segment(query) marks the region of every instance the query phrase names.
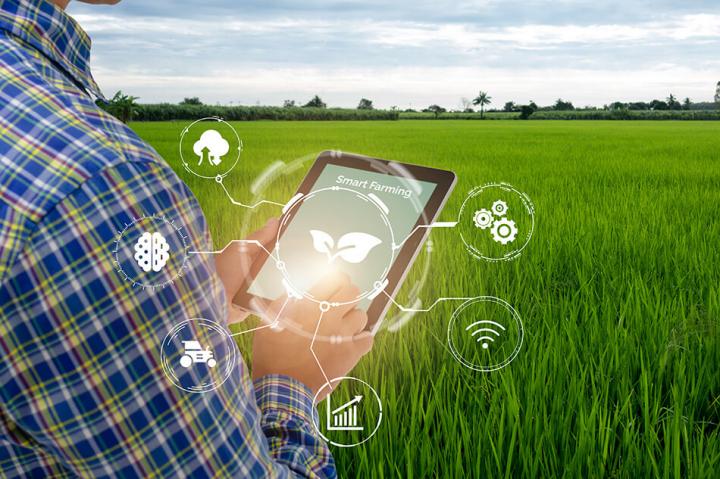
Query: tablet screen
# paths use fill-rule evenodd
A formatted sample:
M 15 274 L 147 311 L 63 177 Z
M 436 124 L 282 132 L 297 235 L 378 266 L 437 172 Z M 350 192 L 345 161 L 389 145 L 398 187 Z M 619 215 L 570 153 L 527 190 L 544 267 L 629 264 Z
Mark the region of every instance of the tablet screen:
M 309 194 L 298 204 L 281 237 L 278 255 L 287 269 L 284 276 L 273 260 L 264 263 L 248 290 L 250 294 L 265 299 L 274 300 L 287 294 L 285 279 L 291 273 L 293 290 L 308 291 L 330 268 L 346 273 L 361 291 L 373 291 L 374 283 L 382 280 L 394 258 L 390 242 L 401 244 L 413 231 L 436 187 L 435 183 L 328 163 L 320 173 Z M 348 243 L 352 243 L 358 231 L 367 236 L 360 235 L 361 242 L 370 247 L 369 251 L 354 250 L 354 256 L 342 254 Z M 376 206 L 370 206 L 351 192 L 356 192 L 368 197 L 376 196 L 386 208 L 384 219 Z M 372 301 L 364 297 L 356 304 L 359 309 L 367 310 Z M 339 187 L 337 191 L 327 192 L 329 187 Z

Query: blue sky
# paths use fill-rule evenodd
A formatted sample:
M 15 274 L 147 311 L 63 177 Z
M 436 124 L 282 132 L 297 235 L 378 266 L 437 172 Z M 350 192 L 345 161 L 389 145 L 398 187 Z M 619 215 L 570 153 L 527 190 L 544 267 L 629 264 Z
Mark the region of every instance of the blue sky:
M 207 103 L 280 104 L 285 98 L 304 102 L 317 93 L 331 106 L 355 106 L 362 96 L 383 107 L 421 108 L 433 103 L 458 109 L 462 97 L 471 98 L 481 89 L 489 92 L 497 108 L 506 101 L 551 103 L 558 97 L 573 101 L 576 106 L 667 97 L 669 93 L 699 101 L 710 101 L 720 77 L 720 1 L 574 0 L 456 0 L 334 1 L 142 0 L 125 0 L 115 7 L 93 6 L 72 2 L 68 10 L 93 37 L 93 65 L 97 79 L 107 95 L 119 89 L 140 97 L 142 102 L 177 101 L 186 96 L 198 96 Z

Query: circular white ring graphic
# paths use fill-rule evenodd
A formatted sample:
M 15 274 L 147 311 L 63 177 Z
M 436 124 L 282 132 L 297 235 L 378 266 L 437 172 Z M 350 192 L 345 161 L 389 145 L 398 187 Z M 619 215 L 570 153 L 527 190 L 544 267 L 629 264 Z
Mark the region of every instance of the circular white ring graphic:
M 188 266 L 190 243 L 183 226 L 163 215 L 144 215 L 125 224 L 123 229 L 119 231 L 114 242 L 113 254 L 116 271 L 126 280 L 139 287 L 151 289 L 162 288 L 170 284 L 183 275 Z
M 286 162 L 278 160 L 270 164 L 253 178 L 252 205 L 267 199 L 267 195 L 288 184 L 301 183 L 305 171 L 316 159 L 319 154 L 311 154 Z M 413 266 L 413 274 L 404 280 L 401 295 L 405 303 L 415 309 L 423 308 L 425 296 L 423 292 L 430 280 L 433 267 L 432 257 L 436 246 L 433 237 L 429 235 L 422 250 L 418 256 Z M 396 332 L 411 323 L 414 318 L 419 314 L 415 311 L 389 310 L 380 325 L 381 329 Z M 254 231 L 256 216 L 260 214 L 258 209 L 253 209 L 243 216 L 242 232 L 245 237 Z M 397 176 L 403 177 L 407 172 L 397 165 L 388 165 L 378 162 L 374 164 L 378 171 Z M 424 211 L 424 205 L 413 195 L 411 199 L 416 212 L 420 216 L 422 225 L 430 222 Z M 333 151 L 332 156 L 338 158 L 343 156 L 341 151 Z M 317 340 L 327 340 L 331 339 L 318 336 Z
M 502 299 L 490 296 L 480 296 L 464 302 L 453 314 L 448 325 L 448 344 L 455 359 L 466 367 L 481 372 L 491 372 L 503 368 L 512 362 L 518 355 L 523 343 L 524 331 L 520 316 L 512 306 Z M 470 361 L 458 351 L 458 346 L 453 339 L 454 328 L 458 327 L 458 318 L 468 307 L 484 302 L 494 304 L 505 309 L 514 322 L 517 336 L 512 351 L 500 361 L 486 365 L 480 365 Z M 486 318 L 483 320 L 474 322 L 461 333 L 470 340 L 475 341 L 483 350 L 487 350 L 492 341 L 504 334 L 512 334 L 507 332 L 508 327 Z M 488 338 L 487 342 L 479 343 L 479 339 L 483 339 L 482 333 Z
M 529 243 L 533 235 L 535 223 L 535 208 L 529 197 L 512 186 L 505 183 L 491 183 L 474 188 L 463 202 L 458 216 L 459 232 L 461 239 L 469 253 L 476 258 L 492 262 L 513 260 L 519 256 Z M 485 247 L 479 247 L 467 232 L 463 234 L 463 228 L 468 228 L 475 234 L 479 234 L 486 238 Z M 477 205 L 476 198 L 484 194 L 487 201 Z M 513 208 L 508 208 L 508 203 L 511 199 L 515 203 Z M 520 220 L 524 221 L 520 227 Z M 488 194 L 493 191 L 493 195 Z
M 164 372 L 170 381 L 178 388 L 191 393 L 202 393 L 214 390 L 222 385 L 230 376 L 236 365 L 237 351 L 236 345 L 229 333 L 219 323 L 203 318 L 194 318 L 182 322 L 173 327 L 166 335 L 161 345 L 161 364 Z
M 384 242 L 389 249 L 389 255 L 388 260 L 378 280 L 373 282 L 373 287 L 362 292 L 354 299 L 342 302 L 335 302 L 329 305 L 333 307 L 356 303 L 376 292 L 378 284 L 382 285 L 393 263 L 395 254 L 394 243 L 394 232 L 386 213 L 376 200 L 364 194 L 352 189 L 337 186 L 333 186 L 313 191 L 302 197 L 291 206 L 283 216 L 278 231 L 278 236 L 275 247 L 276 259 L 276 264 L 288 286 L 301 296 L 309 300 L 325 306 L 326 301 L 316 298 L 305 288 L 297 288 L 297 283 L 288 271 L 288 260 L 282 258 L 281 238 L 285 227 L 293 216 L 292 212 L 302 204 L 324 194 L 331 192 L 345 192 L 356 196 L 358 200 L 373 206 L 387 230 L 390 240 Z M 356 235 L 365 233 L 351 233 Z
M 183 129 L 180 140 L 179 147 L 180 158 L 185 169 L 192 174 L 198 177 L 206 179 L 213 179 L 219 183 L 233 170 L 238 163 L 243 149 L 243 144 L 236 130 L 228 123 L 224 120 L 218 117 L 207 117 L 195 121 Z M 237 154 L 229 167 L 223 167 L 222 171 L 211 174 L 203 174 L 195 170 L 185 156 L 183 149 L 183 144 L 188 133 L 199 123 L 215 122 L 224 125 L 225 129 L 231 131 L 237 144 Z M 209 142 L 214 140 L 228 142 L 216 130 L 209 130 L 219 134 L 207 140 Z M 204 154 L 208 156 L 208 162 L 213 157 L 209 157 L 211 153 L 208 148 L 208 153 Z M 201 149 L 200 162 L 205 159 Z M 231 153 L 229 145 L 227 151 L 223 150 L 226 154 Z M 202 135 L 198 142 L 203 141 Z M 218 166 L 221 161 L 218 157 Z
M 356 381 L 371 391 L 377 404 L 377 417 L 375 425 L 370 434 L 365 437 L 361 440 L 351 443 L 345 443 L 334 441 L 328 437 L 328 431 L 324 432 L 320 429 L 318 407 L 313 408 L 313 425 L 320 436 L 328 443 L 340 447 L 348 448 L 357 446 L 366 442 L 374 436 L 378 430 L 382 421 L 383 412 L 382 409 L 382 403 L 379 396 L 373 387 L 366 382 L 354 377 L 342 376 L 330 380 L 329 383 L 325 383 L 316 393 L 313 399 L 313 403 L 317 405 L 317 399 L 322 391 L 334 383 L 344 381 Z M 349 426 L 341 426 L 336 430 L 342 432 L 348 430 Z M 331 400 L 332 391 L 323 401 Z M 356 414 L 355 419 L 358 419 Z

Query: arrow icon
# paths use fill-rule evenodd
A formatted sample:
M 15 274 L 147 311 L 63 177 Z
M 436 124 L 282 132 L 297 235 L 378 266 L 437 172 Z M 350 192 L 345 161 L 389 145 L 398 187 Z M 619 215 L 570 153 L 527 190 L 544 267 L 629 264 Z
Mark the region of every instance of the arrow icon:
M 357 396 L 356 396 L 350 401 L 344 404 L 332 411 L 332 414 L 336 414 L 341 411 L 353 404 L 357 403 L 361 400 L 362 400 L 363 395 L 359 395 Z

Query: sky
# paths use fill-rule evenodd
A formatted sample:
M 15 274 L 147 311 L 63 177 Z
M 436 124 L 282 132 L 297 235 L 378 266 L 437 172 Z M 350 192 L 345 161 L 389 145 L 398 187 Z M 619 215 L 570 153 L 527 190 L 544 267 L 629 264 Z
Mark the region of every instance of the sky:
M 125 0 L 116 6 L 95 6 L 72 2 L 67 10 L 93 38 L 92 63 L 95 76 L 106 96 L 118 90 L 140 97 L 140 102 L 174 102 L 197 95 L 204 103 L 281 105 L 288 98 L 302 104 L 318 93 L 329 106 L 355 107 L 362 97 L 371 99 L 377 107 L 422 108 L 435 103 L 452 110 L 462 105 L 461 98 L 473 98 L 480 89 L 492 96 L 492 107 L 501 108 L 505 102 L 550 104 L 560 97 L 578 106 L 601 105 L 616 101 L 646 101 L 673 95 L 698 101 L 711 101 L 720 75 L 720 1 L 673 0 L 434 0 L 395 0 L 391 2 L 372 0 L 299 1 L 281 0 Z

